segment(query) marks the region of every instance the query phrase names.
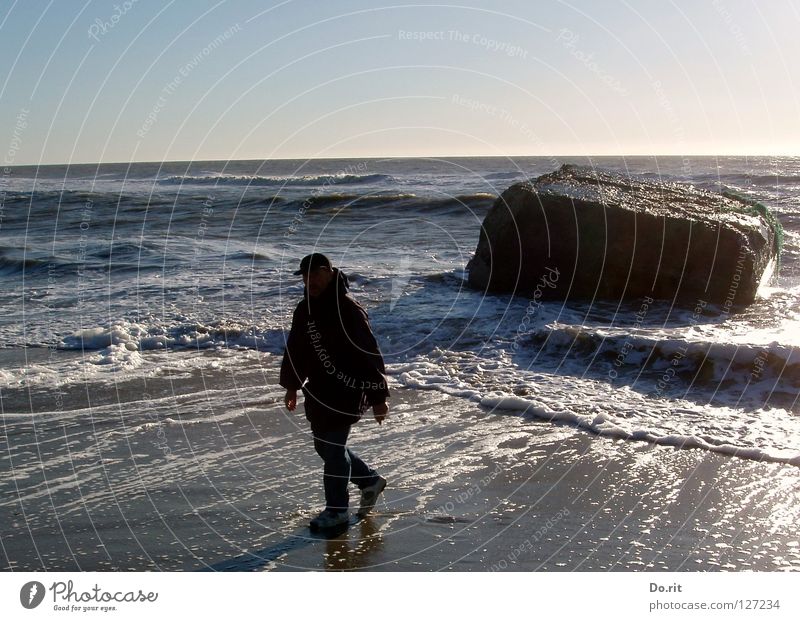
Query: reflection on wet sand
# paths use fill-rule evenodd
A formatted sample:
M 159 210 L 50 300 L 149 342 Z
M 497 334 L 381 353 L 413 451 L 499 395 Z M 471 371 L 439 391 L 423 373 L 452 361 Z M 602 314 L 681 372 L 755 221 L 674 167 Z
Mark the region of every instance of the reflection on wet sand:
M 337 537 L 332 537 L 326 540 L 324 556 L 324 567 L 326 571 L 343 571 L 369 568 L 374 562 L 375 554 L 383 548 L 383 537 L 376 522 L 371 516 L 367 516 L 355 525 L 350 527 L 347 532 Z

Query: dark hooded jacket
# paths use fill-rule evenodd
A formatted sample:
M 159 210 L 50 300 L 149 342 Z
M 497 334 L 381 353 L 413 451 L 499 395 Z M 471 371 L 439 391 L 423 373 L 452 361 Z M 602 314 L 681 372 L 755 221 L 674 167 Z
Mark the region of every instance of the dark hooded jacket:
M 334 277 L 327 289 L 316 298 L 310 297 L 306 291 L 303 299 L 295 309 L 280 371 L 280 384 L 287 389 L 302 389 L 305 397 L 306 416 L 315 428 L 336 428 L 356 423 L 368 406 L 384 402 L 389 395 L 383 359 L 371 329 L 366 310 L 349 295 L 347 277 L 334 267 Z

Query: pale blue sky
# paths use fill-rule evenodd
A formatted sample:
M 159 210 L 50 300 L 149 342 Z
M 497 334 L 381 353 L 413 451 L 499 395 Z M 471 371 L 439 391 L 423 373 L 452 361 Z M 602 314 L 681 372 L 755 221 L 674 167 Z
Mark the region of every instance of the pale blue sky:
M 137 1 L 112 24 L 124 1 L 4 1 L 0 2 L 0 111 L 3 122 L 0 144 L 7 164 L 151 160 L 404 156 L 620 154 L 800 154 L 800 6 L 791 1 L 752 2 L 745 0 L 613 2 L 464 2 L 458 5 L 367 1 Z

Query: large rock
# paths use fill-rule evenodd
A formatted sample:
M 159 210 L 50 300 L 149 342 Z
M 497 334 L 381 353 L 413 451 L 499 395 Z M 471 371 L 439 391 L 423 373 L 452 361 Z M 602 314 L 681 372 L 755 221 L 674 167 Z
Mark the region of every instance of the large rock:
M 699 300 L 729 308 L 752 303 L 762 279 L 768 278 L 778 259 L 781 230 L 777 221 L 763 206 L 730 194 L 718 194 L 681 184 L 649 182 L 567 165 L 534 181 L 512 185 L 496 201 L 483 222 L 475 255 L 468 264 L 470 286 L 488 291 L 513 293 L 547 299 L 620 299 L 649 297 L 693 304 Z

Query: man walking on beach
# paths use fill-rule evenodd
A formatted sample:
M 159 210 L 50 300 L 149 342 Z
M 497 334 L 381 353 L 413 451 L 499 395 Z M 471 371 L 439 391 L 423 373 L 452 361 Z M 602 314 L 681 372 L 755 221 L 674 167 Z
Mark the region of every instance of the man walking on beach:
M 324 461 L 324 485 L 326 509 L 310 522 L 313 529 L 324 529 L 347 523 L 349 502 L 348 483 L 352 482 L 361 489 L 361 500 L 358 514 L 361 518 L 374 508 L 377 499 L 387 482 L 346 446 L 351 425 L 358 421 L 365 410 L 371 406 L 376 420 L 380 425 L 388 413 L 386 399 L 389 395 L 382 356 L 370 327 L 366 311 L 349 295 L 347 278 L 338 268 L 334 268 L 325 254 L 313 253 L 303 258 L 295 275 L 302 275 L 305 287 L 304 298 L 295 309 L 280 372 L 280 384 L 286 389 L 285 404 L 289 411 L 296 410 L 297 390 L 302 388 L 305 399 L 305 412 L 313 433 L 315 450 Z

